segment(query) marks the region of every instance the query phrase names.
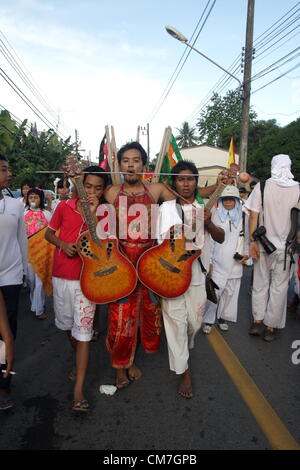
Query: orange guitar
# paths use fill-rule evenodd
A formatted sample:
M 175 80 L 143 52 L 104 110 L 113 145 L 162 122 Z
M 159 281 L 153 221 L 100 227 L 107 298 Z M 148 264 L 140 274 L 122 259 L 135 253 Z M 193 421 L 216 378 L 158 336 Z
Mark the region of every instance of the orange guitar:
M 183 234 L 183 225 L 174 225 L 170 230 L 163 242 L 159 245 L 153 247 L 144 252 L 139 259 L 136 267 L 138 276 L 141 282 L 159 296 L 167 298 L 173 298 L 182 295 L 188 288 L 190 284 L 192 276 L 192 264 L 195 259 L 200 256 L 202 250 L 186 250 L 186 241 L 184 237 L 178 238 L 174 235 L 178 230 Z M 207 209 L 211 209 L 227 185 L 220 182 L 206 205 Z M 226 171 L 227 182 L 230 184 L 239 167 L 236 164 L 235 168 Z
M 182 233 L 184 226 L 179 224 L 170 228 L 162 244 L 151 248 L 144 252 L 139 259 L 136 267 L 138 276 L 141 282 L 159 296 L 169 298 L 177 297 L 183 294 L 189 287 L 191 279 L 192 262 L 201 254 L 201 250 L 186 250 L 186 240 L 183 235 L 177 239 L 177 235 Z
M 88 231 L 83 232 L 77 239 L 76 245 L 83 264 L 80 277 L 80 283 L 83 294 L 91 301 L 98 304 L 106 304 L 128 296 L 135 289 L 137 282 L 137 275 L 133 265 L 119 250 L 118 241 L 115 237 L 108 235 L 108 238 L 103 239 L 99 239 L 96 233 L 96 223 L 90 211 L 89 205 L 86 194 L 80 175 L 78 174 L 79 164 L 75 155 L 68 157 L 67 163 L 69 176 L 72 176 L 80 199 L 85 221 L 88 227 Z

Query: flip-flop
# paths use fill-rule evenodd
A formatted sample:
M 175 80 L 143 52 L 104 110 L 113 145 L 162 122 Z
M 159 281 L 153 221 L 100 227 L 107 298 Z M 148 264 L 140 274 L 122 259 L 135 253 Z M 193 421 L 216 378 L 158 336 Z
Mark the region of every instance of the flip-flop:
M 9 409 L 13 407 L 14 406 L 14 402 L 11 396 L 7 396 L 9 397 L 0 397 L 0 411 Z
M 180 384 L 178 388 L 178 394 L 184 398 L 191 399 L 193 397 L 192 386 L 190 386 L 188 387 L 182 384 Z M 191 396 L 186 396 L 181 393 L 181 392 L 189 394 Z
M 80 411 L 87 412 L 90 408 L 88 401 L 85 399 L 81 400 L 73 400 L 72 405 L 72 410 L 75 411 Z
M 126 379 L 122 380 L 121 382 L 117 383 L 116 384 L 117 389 L 122 389 L 127 387 L 128 385 L 129 387 L 130 381 Z

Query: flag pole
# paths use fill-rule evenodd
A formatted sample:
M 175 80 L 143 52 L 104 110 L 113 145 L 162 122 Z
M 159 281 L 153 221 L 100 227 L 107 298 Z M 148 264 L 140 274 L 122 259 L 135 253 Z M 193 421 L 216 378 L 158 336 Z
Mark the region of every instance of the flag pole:
M 164 158 L 167 150 L 167 148 L 172 130 L 170 126 L 168 126 L 165 130 L 164 135 L 162 141 L 160 152 L 158 157 L 154 173 L 155 175 L 152 181 L 156 183 L 159 181 L 159 176 L 163 161 Z
M 111 126 L 111 139 L 112 159 L 112 163 L 113 167 L 112 168 L 113 172 L 115 172 L 115 184 L 121 184 L 121 176 L 119 168 L 119 164 L 117 158 L 117 154 L 118 150 L 117 149 L 115 137 L 114 128 L 115 127 Z

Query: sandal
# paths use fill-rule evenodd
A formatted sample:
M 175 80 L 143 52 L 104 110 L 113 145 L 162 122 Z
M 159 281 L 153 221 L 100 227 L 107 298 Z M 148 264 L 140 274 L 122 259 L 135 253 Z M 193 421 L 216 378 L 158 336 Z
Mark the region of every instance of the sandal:
M 72 405 L 72 410 L 75 411 L 84 411 L 84 412 L 88 411 L 90 407 L 88 401 L 85 399 L 81 400 L 73 400 Z
M 11 396 L 7 396 L 9 397 L 0 397 L 0 411 L 2 410 L 6 410 L 12 408 L 14 406 L 14 402 Z
M 118 389 L 122 389 L 127 387 L 128 385 L 129 387 L 130 381 L 127 379 L 125 379 L 121 381 L 116 383 L 117 390 Z

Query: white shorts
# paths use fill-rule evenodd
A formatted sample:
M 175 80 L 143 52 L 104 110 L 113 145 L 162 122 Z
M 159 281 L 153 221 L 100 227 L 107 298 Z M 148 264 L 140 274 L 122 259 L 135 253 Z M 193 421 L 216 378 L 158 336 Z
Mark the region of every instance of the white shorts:
M 66 331 L 71 331 L 72 336 L 78 341 L 87 342 L 91 340 L 93 333 L 93 323 L 96 305 L 87 299 L 82 293 L 79 280 L 70 280 L 54 277 L 52 278 L 53 290 L 53 300 L 55 316 L 55 325 L 60 329 Z

